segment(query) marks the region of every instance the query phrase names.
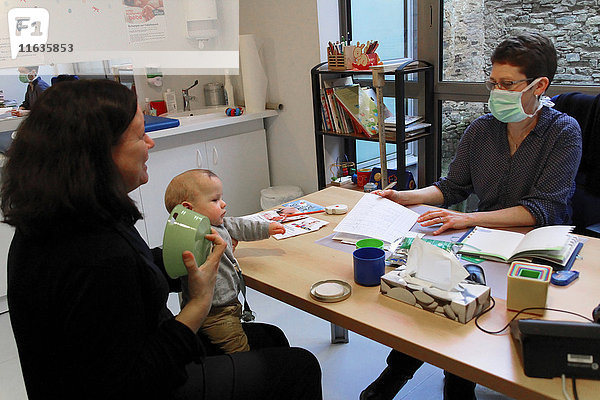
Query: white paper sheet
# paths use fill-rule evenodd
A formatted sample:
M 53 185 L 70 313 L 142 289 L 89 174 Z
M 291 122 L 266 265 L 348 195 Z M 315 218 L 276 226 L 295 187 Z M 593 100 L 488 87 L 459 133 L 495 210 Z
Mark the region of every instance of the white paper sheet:
M 392 201 L 373 194 L 367 193 L 360 200 L 337 226 L 333 231 L 346 234 L 367 236 L 380 239 L 389 244 L 398 238 L 406 234 L 416 222 L 419 214 L 407 208 Z

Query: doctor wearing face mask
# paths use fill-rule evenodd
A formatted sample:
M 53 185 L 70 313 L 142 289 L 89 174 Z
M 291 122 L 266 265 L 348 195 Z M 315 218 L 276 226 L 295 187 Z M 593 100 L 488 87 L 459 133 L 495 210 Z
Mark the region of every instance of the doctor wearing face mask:
M 447 207 L 462 201 L 472 193 L 476 194 L 479 200 L 477 213 L 459 213 L 444 209 L 426 212 L 417 221 L 424 226 L 436 226 L 435 235 L 450 229 L 461 229 L 474 226 L 500 227 L 517 226 L 540 226 L 570 223 L 571 213 L 570 201 L 575 189 L 574 179 L 581 157 L 581 133 L 578 123 L 572 118 L 551 108 L 553 104 L 545 94 L 555 74 L 557 62 L 556 52 L 552 43 L 547 37 L 537 33 L 525 33 L 501 42 L 491 56 L 492 68 L 486 86 L 490 91 L 488 105 L 491 112 L 473 121 L 462 136 L 454 159 L 449 166 L 448 175 L 426 188 L 409 191 L 379 190 L 380 195 L 404 205 L 423 203 Z
M 27 83 L 27 88 L 24 100 L 20 107 L 21 110 L 30 110 L 33 105 L 37 100 L 41 93 L 47 89 L 50 86 L 38 76 L 38 66 L 30 66 L 28 67 L 19 67 L 19 80 L 23 83 Z
M 417 221 L 420 225 L 435 227 L 434 235 L 450 229 L 462 229 L 474 226 L 496 227 L 539 226 L 571 223 L 570 201 L 575 189 L 575 176 L 580 162 L 582 149 L 581 130 L 575 119 L 554 109 L 545 93 L 556 72 L 557 56 L 552 41 L 538 33 L 524 33 L 500 42 L 491 57 L 492 69 L 486 85 L 490 92 L 488 104 L 491 113 L 475 119 L 465 131 L 459 143 L 455 157 L 449 166 L 448 175 L 427 188 L 405 191 L 384 190 L 375 193 L 403 205 L 420 204 L 438 205 L 444 207 L 423 213 Z M 383 400 L 392 399 L 424 362 L 392 349 L 387 359 L 387 368 L 360 394 L 360 399 Z M 458 376 L 445 372 L 444 399 L 475 399 L 475 384 Z M 477 212 L 465 213 L 450 211 L 447 207 L 465 200 L 471 193 L 476 194 L 479 200 Z

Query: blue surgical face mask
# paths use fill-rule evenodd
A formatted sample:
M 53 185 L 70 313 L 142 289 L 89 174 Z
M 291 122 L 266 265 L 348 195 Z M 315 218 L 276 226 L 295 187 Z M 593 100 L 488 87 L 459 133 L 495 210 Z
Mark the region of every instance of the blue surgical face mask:
M 541 78 L 537 78 L 521 91 L 514 91 L 495 89 L 491 90 L 488 105 L 493 116 L 502 122 L 506 123 L 523 121 L 524 119 L 533 117 L 539 110 L 543 106 L 542 101 L 538 101 L 537 107 L 532 114 L 527 114 L 524 110 L 522 104 L 522 95 L 533 87 L 539 82 Z

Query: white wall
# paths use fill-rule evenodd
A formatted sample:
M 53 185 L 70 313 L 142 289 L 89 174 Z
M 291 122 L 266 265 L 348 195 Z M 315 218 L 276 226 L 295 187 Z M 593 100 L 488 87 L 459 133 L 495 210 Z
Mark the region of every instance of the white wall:
M 267 100 L 284 104 L 284 109 L 278 116 L 267 120 L 267 140 L 271 181 L 272 185 L 290 184 L 300 186 L 306 194 L 317 190 L 315 147 L 312 107 L 310 69 L 320 61 L 317 1 L 279 0 L 275 1 L 255 0 L 242 0 L 240 4 L 240 34 L 254 34 L 263 41 L 263 60 L 265 61 L 268 80 L 268 91 Z

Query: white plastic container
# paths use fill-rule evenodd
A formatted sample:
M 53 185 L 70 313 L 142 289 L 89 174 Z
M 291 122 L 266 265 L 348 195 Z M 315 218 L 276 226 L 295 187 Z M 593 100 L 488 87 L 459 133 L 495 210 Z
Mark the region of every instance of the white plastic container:
M 294 200 L 304 195 L 300 187 L 296 186 L 288 185 L 283 186 L 273 186 L 261 190 L 261 197 L 260 201 L 261 207 L 264 210 L 277 206 L 289 201 Z
M 226 103 L 228 107 L 235 107 L 235 101 L 234 97 L 233 86 L 229 75 L 225 75 L 225 82 L 224 86 L 225 92 Z
M 164 100 L 166 104 L 167 111 L 169 114 L 178 112 L 177 111 L 176 94 L 171 89 L 167 89 L 167 90 L 163 95 Z
M 150 100 L 149 98 L 145 98 L 144 108 L 143 113 L 147 115 L 152 115 L 156 116 L 156 110 L 155 110 L 151 107 Z

